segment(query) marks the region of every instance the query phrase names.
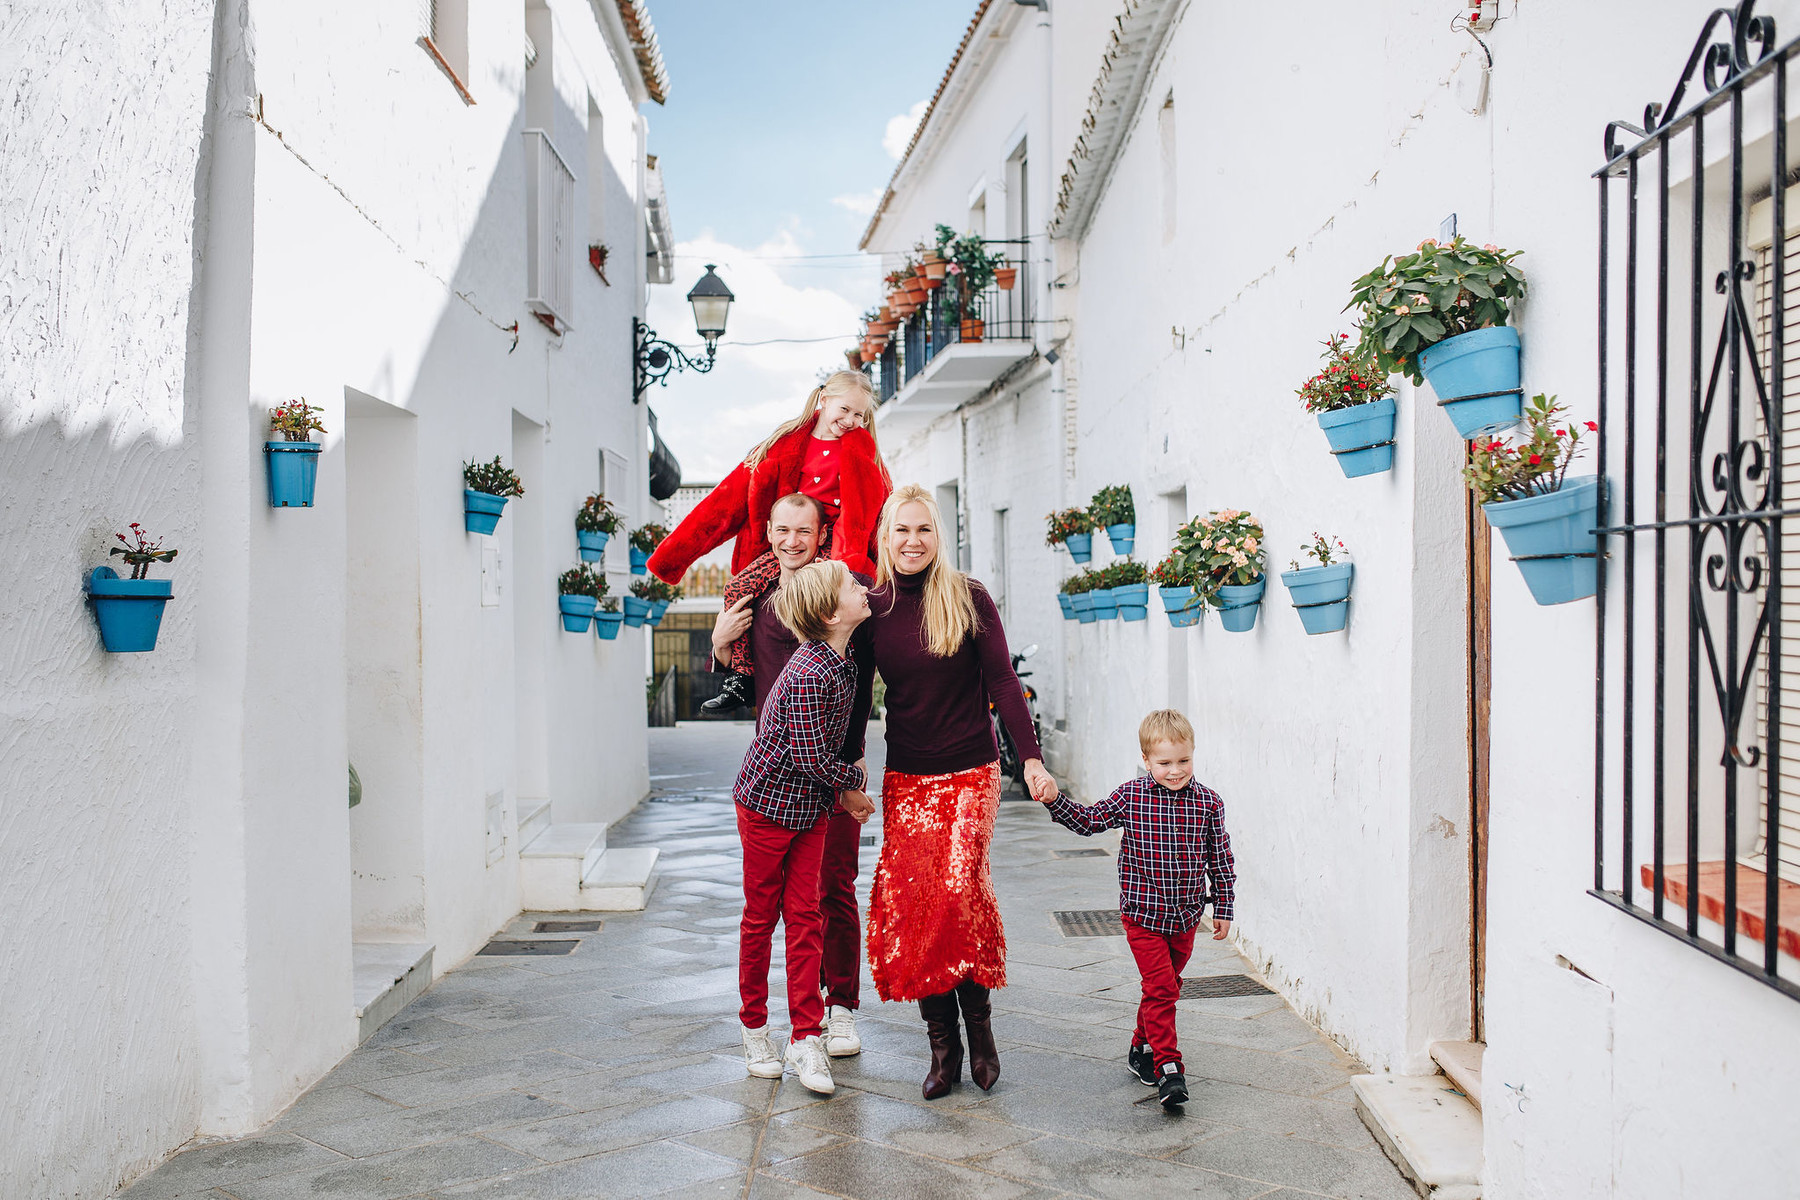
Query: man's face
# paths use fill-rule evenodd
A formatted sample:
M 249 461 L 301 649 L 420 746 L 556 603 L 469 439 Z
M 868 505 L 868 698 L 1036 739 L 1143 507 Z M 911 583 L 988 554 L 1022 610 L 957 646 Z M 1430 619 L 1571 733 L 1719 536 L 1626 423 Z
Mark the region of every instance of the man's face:
M 785 570 L 792 571 L 812 561 L 817 555 L 822 531 L 814 508 L 811 504 L 791 503 L 780 503 L 772 509 L 767 531 L 770 544 L 780 566 Z

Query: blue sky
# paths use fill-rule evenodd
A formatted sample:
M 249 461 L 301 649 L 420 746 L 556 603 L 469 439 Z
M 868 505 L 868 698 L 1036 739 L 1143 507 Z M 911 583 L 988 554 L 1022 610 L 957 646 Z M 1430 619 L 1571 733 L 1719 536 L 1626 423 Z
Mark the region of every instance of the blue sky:
M 684 295 L 710 261 L 737 295 L 717 367 L 707 375 L 679 374 L 647 395 L 688 481 L 715 481 L 776 424 L 798 412 L 819 368 L 844 365 L 843 350 L 854 344 L 858 313 L 877 302 L 876 260 L 851 256 L 922 104 L 930 98 L 976 7 L 975 0 L 912 0 L 902 7 L 841 0 L 651 0 L 651 13 L 671 80 L 667 106 L 646 105 L 650 146 L 663 170 L 678 247 L 674 283 L 651 289 L 649 324 L 684 347 L 697 341 Z

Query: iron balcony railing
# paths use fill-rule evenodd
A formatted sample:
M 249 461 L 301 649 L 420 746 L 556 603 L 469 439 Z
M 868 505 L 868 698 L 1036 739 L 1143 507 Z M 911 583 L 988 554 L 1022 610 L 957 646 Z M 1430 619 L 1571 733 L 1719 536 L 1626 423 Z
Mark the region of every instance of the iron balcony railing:
M 928 366 L 946 348 L 963 343 L 1032 339 L 1033 309 L 1028 239 L 986 240 L 990 253 L 1002 253 L 1016 272 L 1011 289 L 1002 289 L 995 283 L 969 295 L 966 309 L 958 298 L 954 306 L 949 296 L 957 281 L 947 276 L 944 287 L 929 291 L 927 301 L 897 328 L 872 368 L 880 402 L 885 403 Z M 950 319 L 953 306 L 957 319 Z

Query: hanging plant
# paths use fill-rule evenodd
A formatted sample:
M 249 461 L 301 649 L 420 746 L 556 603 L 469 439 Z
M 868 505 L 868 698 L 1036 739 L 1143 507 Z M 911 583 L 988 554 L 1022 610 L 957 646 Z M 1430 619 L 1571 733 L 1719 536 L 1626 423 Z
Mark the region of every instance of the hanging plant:
M 465 487 L 465 527 L 468 532 L 491 535 L 495 530 L 508 498 L 524 495 L 524 490 L 520 478 L 497 457 L 490 463 L 464 463 L 463 468 Z
M 86 589 L 99 627 L 104 648 L 113 653 L 154 651 L 164 610 L 173 593 L 170 580 L 147 578 L 151 564 L 173 562 L 179 551 L 162 547 L 162 539 L 150 540 L 140 523 L 130 523 L 131 536 L 114 534 L 121 545 L 111 548 L 110 555 L 120 556 L 131 569 L 130 578 L 122 578 L 109 566 L 98 566 L 88 574 Z
M 1570 477 L 1569 468 L 1582 452 L 1582 433 L 1598 430 L 1595 422 L 1557 424 L 1557 417 L 1566 410 L 1553 396 L 1538 395 L 1524 408 L 1525 435 L 1510 445 L 1496 438 L 1472 442 L 1464 475 L 1491 525 L 1499 530 L 1535 601 L 1541 605 L 1560 604 L 1594 595 L 1598 585 L 1598 554 L 1595 533 L 1604 497 L 1598 476 Z
M 318 464 L 322 446 L 311 441 L 311 433 L 326 431 L 318 415 L 324 411 L 323 407 L 310 405 L 302 397 L 270 409 L 270 439 L 265 441 L 264 451 L 270 507 L 281 508 L 312 507 L 315 496 Z
M 1504 250 L 1492 244 L 1477 247 L 1459 235 L 1446 245 L 1427 238 L 1411 254 L 1385 257 L 1381 265 L 1355 281 L 1348 309 L 1357 309 L 1360 334 L 1356 357 L 1374 362 L 1386 373 L 1404 374 L 1417 385 L 1426 381 L 1418 358 L 1422 352 L 1443 341 L 1477 330 L 1508 325 L 1511 304 L 1526 294 L 1525 274 L 1513 264 L 1522 252 Z

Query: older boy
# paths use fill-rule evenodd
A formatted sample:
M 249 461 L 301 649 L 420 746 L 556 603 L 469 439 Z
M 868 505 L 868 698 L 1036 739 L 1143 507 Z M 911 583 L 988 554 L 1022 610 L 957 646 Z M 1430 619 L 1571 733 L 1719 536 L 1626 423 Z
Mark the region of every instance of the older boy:
M 1142 997 L 1127 1066 L 1146 1086 L 1158 1086 L 1161 1105 L 1172 1109 L 1188 1102 L 1188 1091 L 1177 1039 L 1175 1009 L 1180 989 L 1180 974 L 1191 956 L 1196 930 L 1208 898 L 1205 880 L 1210 877 L 1214 941 L 1227 938 L 1233 914 L 1235 871 L 1220 796 L 1193 781 L 1194 733 L 1190 722 L 1176 710 L 1152 711 L 1139 726 L 1140 749 L 1147 774 L 1124 783 L 1100 804 L 1082 807 L 1061 794 L 1047 805 L 1056 822 L 1084 836 L 1112 828 L 1124 827 L 1118 862 L 1121 920 L 1141 976 Z
M 745 903 L 740 932 L 740 1016 L 747 1071 L 755 1077 L 778 1078 L 791 1067 L 806 1088 L 829 1096 L 835 1089 L 821 1035 L 824 1002 L 818 989 L 822 933 L 819 900 L 820 864 L 829 814 L 842 792 L 861 793 L 866 772 L 840 755 L 856 689 L 856 669 L 846 656 L 851 633 L 869 614 L 867 591 L 840 562 L 815 562 L 793 572 L 773 598 L 776 613 L 802 643 L 779 675 L 759 717 L 757 733 L 733 789 L 742 848 Z M 767 999 L 772 937 L 777 918 L 785 924 L 788 1004 L 792 1030 L 784 1061 L 776 1056 L 767 1034 Z

